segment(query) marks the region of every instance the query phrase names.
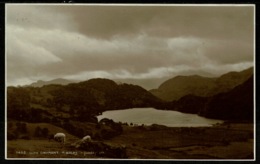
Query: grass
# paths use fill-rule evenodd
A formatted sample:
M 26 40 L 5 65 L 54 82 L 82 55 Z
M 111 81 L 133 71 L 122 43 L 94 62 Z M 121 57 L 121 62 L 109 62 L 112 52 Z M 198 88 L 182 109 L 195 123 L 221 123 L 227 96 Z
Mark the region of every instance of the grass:
M 249 159 L 253 158 L 253 124 L 232 124 L 229 127 L 222 125 L 211 127 L 181 128 L 169 128 L 161 127 L 154 129 L 149 126 L 141 127 L 135 127 L 123 126 L 124 130 L 122 134 L 109 140 L 104 140 L 103 143 L 118 145 L 126 145 L 127 155 L 129 159 Z M 52 141 L 50 142 L 46 139 L 41 139 L 21 140 L 21 139 L 9 141 L 7 143 L 7 152 L 9 158 L 99 158 L 91 154 L 87 153 L 72 146 L 76 142 L 80 139 L 67 133 L 62 129 L 49 124 L 41 123 L 43 124 L 28 124 L 28 129 L 34 129 L 36 126 L 47 127 L 51 132 L 58 131 L 66 133 L 67 137 L 67 143 L 63 146 L 59 143 Z M 44 154 L 40 152 L 49 152 L 57 152 L 59 153 L 48 154 Z M 26 151 L 26 154 L 19 154 L 19 151 Z

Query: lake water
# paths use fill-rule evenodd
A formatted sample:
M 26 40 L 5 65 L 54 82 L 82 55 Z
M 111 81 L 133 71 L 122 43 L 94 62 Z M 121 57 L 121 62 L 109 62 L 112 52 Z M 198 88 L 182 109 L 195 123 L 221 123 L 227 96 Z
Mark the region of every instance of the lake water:
M 99 121 L 104 118 L 108 118 L 113 120 L 116 122 L 120 122 L 125 123 L 126 121 L 129 125 L 131 123 L 140 125 L 143 124 L 148 125 L 155 124 L 164 125 L 170 127 L 192 127 L 207 126 L 211 126 L 214 124 L 218 123 L 222 123 L 224 121 L 220 120 L 209 119 L 196 115 L 198 114 L 191 114 L 183 113 L 176 111 L 163 110 L 159 110 L 152 108 L 131 108 L 133 109 L 116 110 L 108 111 L 101 113 L 103 114 L 97 117 Z

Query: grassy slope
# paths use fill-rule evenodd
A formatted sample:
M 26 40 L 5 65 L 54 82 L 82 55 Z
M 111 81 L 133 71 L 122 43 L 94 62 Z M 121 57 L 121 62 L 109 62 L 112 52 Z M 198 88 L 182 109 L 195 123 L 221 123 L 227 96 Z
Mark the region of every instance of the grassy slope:
M 253 148 L 252 135 L 253 129 L 252 124 L 233 124 L 229 127 L 225 126 L 214 127 L 200 128 L 173 128 L 161 129 L 152 131 L 148 129 L 145 130 L 136 128 L 129 129 L 123 134 L 111 140 L 110 142 L 121 144 L 125 144 L 128 148 L 128 155 L 133 158 L 149 158 L 154 159 L 158 158 L 189 159 L 193 159 L 200 158 L 217 159 L 222 158 L 235 159 L 248 158 L 253 152 Z
M 48 128 L 49 132 L 49 134 L 54 134 L 59 132 L 64 133 L 65 133 L 67 138 L 70 139 L 74 139 L 78 138 L 68 133 L 67 132 L 67 131 L 61 128 L 48 123 L 26 123 L 27 128 L 27 132 L 26 135 L 33 139 L 35 138 L 34 135 L 34 134 L 36 127 L 40 127 L 41 129 L 46 128 Z M 7 130 L 10 132 L 16 131 L 15 130 L 16 126 L 14 126 L 10 129 Z M 17 121 L 10 121 L 8 122 L 13 122 L 13 124 L 17 123 L 15 122 Z M 48 138 L 48 136 L 45 137 Z
M 104 142 L 112 144 L 121 144 L 126 145 L 128 157 L 132 159 L 136 158 L 139 159 L 221 159 L 219 158 L 228 159 L 240 159 L 253 158 L 253 144 L 252 140 L 253 136 L 253 128 L 252 124 L 231 124 L 231 126 L 222 125 L 214 127 L 196 128 L 171 128 L 159 127 L 155 128 L 149 127 L 132 127 L 124 126 L 124 131 L 121 135 L 105 141 Z M 77 142 L 78 138 L 67 134 L 68 138 L 66 145 L 64 147 L 59 143 L 52 141 L 50 142 L 46 139 L 18 140 L 8 141 L 8 157 L 33 158 L 98 158 L 90 154 L 84 155 L 82 151 L 72 147 L 73 143 Z M 60 154 L 39 154 L 43 151 L 58 151 Z M 28 151 L 26 155 L 17 154 L 16 150 L 23 150 Z M 68 154 L 62 154 L 62 151 L 69 152 L 76 152 L 78 155 Z M 52 131 L 61 130 L 60 128 L 47 126 Z M 38 154 L 29 154 L 29 152 L 38 152 Z M 34 125 L 28 125 L 32 130 Z M 47 124 L 43 124 L 40 126 L 44 126 Z

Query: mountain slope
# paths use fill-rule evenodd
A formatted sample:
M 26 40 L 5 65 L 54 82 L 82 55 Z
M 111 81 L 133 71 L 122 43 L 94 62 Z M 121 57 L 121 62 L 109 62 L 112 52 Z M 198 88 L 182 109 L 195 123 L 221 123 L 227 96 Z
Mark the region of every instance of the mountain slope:
M 160 98 L 167 101 L 177 100 L 186 95 L 192 94 L 191 95 L 206 97 L 215 95 L 219 93 L 228 91 L 247 80 L 253 73 L 253 69 L 252 67 L 240 72 L 230 72 L 221 76 L 217 78 L 209 78 L 196 75 L 190 76 L 177 76 L 173 78 L 166 81 L 160 85 L 158 89 L 156 89 L 150 90 L 151 93 L 159 98 Z
M 66 85 L 70 83 L 72 83 L 74 82 L 66 79 L 58 78 L 59 79 L 54 79 L 49 81 L 45 81 L 39 80 L 38 81 L 31 84 L 28 86 L 37 87 L 41 87 L 45 85 L 55 84 Z
M 247 69 L 240 72 L 230 72 L 223 75 L 218 78 L 217 77 L 216 83 L 217 87 L 216 90 L 211 91 L 214 93 L 219 93 L 227 91 L 234 88 L 234 87 L 239 85 L 245 82 L 249 77 L 253 75 L 253 67 L 251 67 Z
M 171 102 L 171 108 L 184 113 L 190 113 L 197 114 L 199 113 L 201 109 L 205 108 L 205 104 L 207 103 L 208 99 L 208 97 L 203 97 L 192 95 L 186 95 L 179 99 L 179 100 Z
M 253 84 L 253 76 L 251 76 L 247 81 L 228 92 L 218 94 L 210 98 L 204 109 L 200 111 L 200 115 L 210 118 L 225 119 L 242 120 L 244 119 L 253 121 L 253 109 L 254 109 L 253 105 L 254 101 L 253 92 L 254 87 Z
M 33 87 L 29 86 L 25 87 L 7 87 L 7 103 L 8 119 L 31 122 L 46 122 L 51 123 L 57 126 L 64 126 L 71 130 L 76 129 L 70 126 L 66 126 L 66 122 L 74 120 L 75 121 L 97 123 L 97 115 L 104 111 L 110 110 L 125 109 L 137 107 L 152 107 L 162 103 L 163 102 L 146 90 L 139 86 L 128 84 L 117 84 L 113 81 L 108 79 L 92 79 L 87 81 L 76 83 L 72 83 L 64 86 L 62 85 L 45 85 L 42 87 Z M 78 134 L 79 130 L 74 132 Z
M 89 111 L 95 114 L 98 112 L 108 110 L 122 109 L 136 107 L 147 107 L 152 106 L 157 103 L 161 102 L 159 99 L 146 90 L 139 86 L 128 84 L 116 84 L 113 80 L 106 79 L 96 78 L 98 79 L 93 79 L 83 82 L 70 84 L 66 86 L 58 88 L 60 89 L 53 91 L 52 92 L 54 104 L 57 104 L 62 106 L 67 105 L 73 110 L 78 111 Z
M 198 114 L 205 117 L 210 118 L 216 119 L 231 120 L 241 120 L 239 121 L 248 120 L 253 121 L 253 104 L 254 100 L 253 95 L 253 75 L 248 80 L 232 89 L 229 91 L 217 94 L 213 96 L 207 97 L 203 97 L 192 95 L 188 95 L 184 96 L 178 100 L 168 103 L 168 110 L 176 110 L 181 112 L 188 113 Z
M 167 101 L 176 100 L 177 100 L 182 97 L 189 94 L 192 94 L 200 96 L 208 96 L 210 91 L 211 90 L 216 87 L 215 84 L 215 79 L 213 78 L 209 78 L 196 75 L 192 76 L 178 76 L 168 80 L 162 84 L 161 84 L 157 90 L 151 90 L 151 93 L 160 98 Z

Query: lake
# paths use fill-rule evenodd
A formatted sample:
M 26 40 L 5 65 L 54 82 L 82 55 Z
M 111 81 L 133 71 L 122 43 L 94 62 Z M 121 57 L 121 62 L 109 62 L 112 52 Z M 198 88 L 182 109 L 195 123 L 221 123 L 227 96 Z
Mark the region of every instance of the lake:
M 196 115 L 198 114 L 193 114 L 183 113 L 176 111 L 163 110 L 159 110 L 152 108 L 133 108 L 131 109 L 118 110 L 106 111 L 101 114 L 103 115 L 99 115 L 98 118 L 99 121 L 104 118 L 108 118 L 113 120 L 116 122 L 128 123 L 129 124 L 131 123 L 141 125 L 141 124 L 148 125 L 155 124 L 164 125 L 170 127 L 194 127 L 207 126 L 211 126 L 214 124 L 224 122 L 221 120 L 210 119 L 203 117 Z

